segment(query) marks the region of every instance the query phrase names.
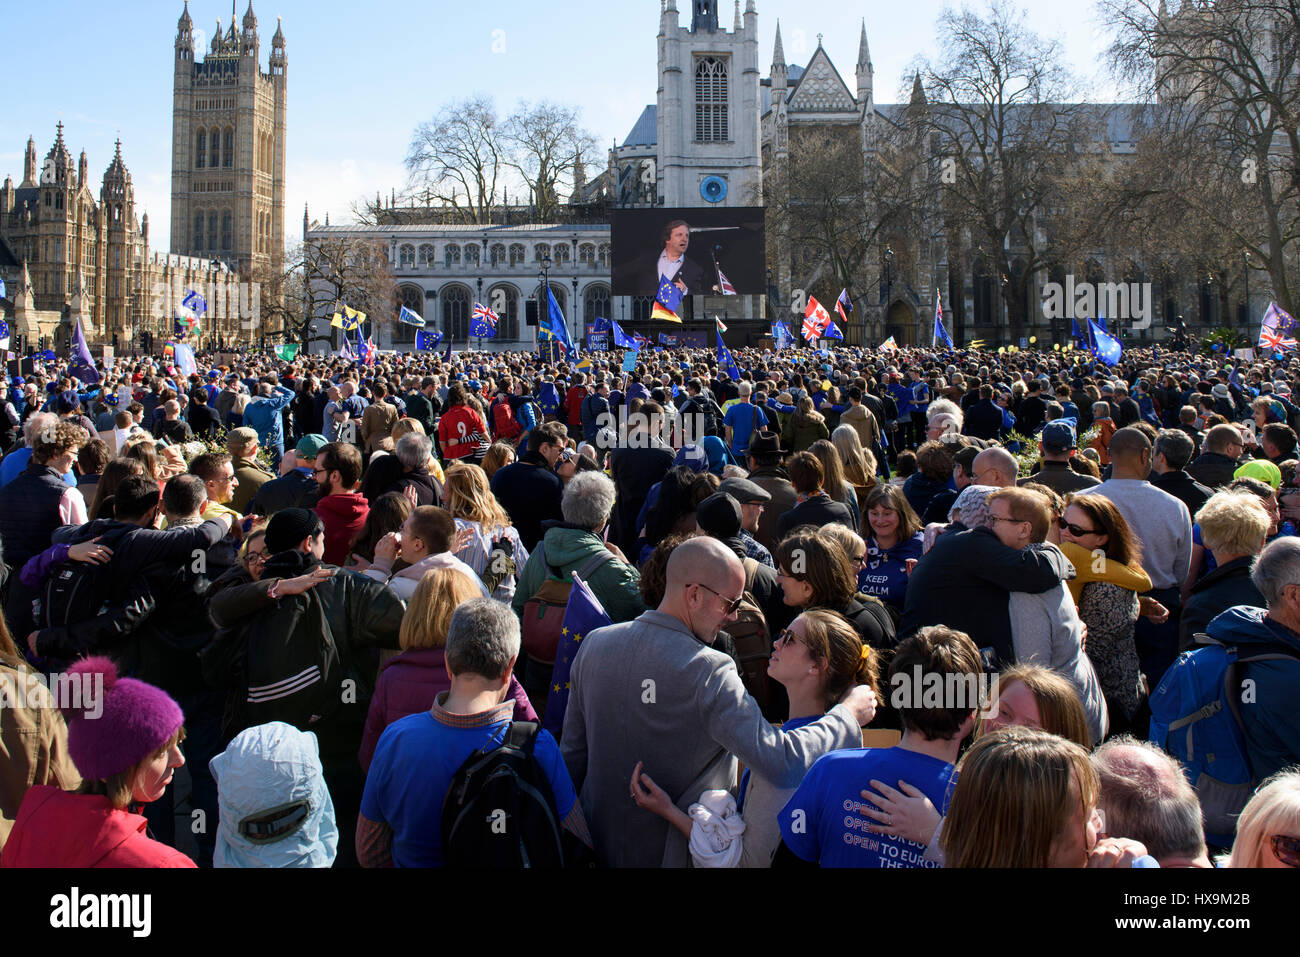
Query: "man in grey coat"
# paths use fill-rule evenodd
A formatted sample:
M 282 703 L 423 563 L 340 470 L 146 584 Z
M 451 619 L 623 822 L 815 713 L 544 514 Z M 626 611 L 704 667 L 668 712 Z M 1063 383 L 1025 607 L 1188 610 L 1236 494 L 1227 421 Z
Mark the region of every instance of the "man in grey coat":
M 683 811 L 708 790 L 734 787 L 738 759 L 778 787 L 795 787 L 815 760 L 846 735 L 875 717 L 875 694 L 861 686 L 818 721 L 790 732 L 777 731 L 764 719 L 756 701 L 745 691 L 733 660 L 711 646 L 721 628 L 733 619 L 744 585 L 743 565 L 733 552 L 714 539 L 695 538 L 675 548 L 668 563 L 666 594 L 658 609 L 644 613 L 634 621 L 597 630 L 583 638 L 571 672 L 571 692 L 560 747 L 591 829 L 597 854 L 610 867 L 685 867 L 691 862 L 686 838 L 661 818 L 636 806 L 631 791 L 632 771 L 639 761 Z

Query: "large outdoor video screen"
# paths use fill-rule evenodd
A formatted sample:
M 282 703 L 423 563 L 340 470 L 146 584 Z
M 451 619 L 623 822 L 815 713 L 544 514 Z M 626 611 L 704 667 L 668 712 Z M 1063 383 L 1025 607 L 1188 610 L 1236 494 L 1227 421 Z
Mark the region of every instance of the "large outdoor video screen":
M 661 274 L 683 284 L 688 295 L 716 295 L 722 292 L 718 270 L 739 295 L 766 293 L 765 209 L 761 207 L 746 208 L 695 208 L 614 210 L 612 225 L 612 283 L 615 296 L 651 296 L 657 292 Z

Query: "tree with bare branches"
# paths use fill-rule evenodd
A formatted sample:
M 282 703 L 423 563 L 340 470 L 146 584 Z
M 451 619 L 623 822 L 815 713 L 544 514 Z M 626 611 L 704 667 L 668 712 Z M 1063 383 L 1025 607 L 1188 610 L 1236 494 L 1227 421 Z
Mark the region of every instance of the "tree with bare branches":
M 505 162 L 531 191 L 539 222 L 550 222 L 555 216 L 565 189 L 572 189 L 575 172 L 580 164 L 594 162 L 596 138 L 581 126 L 578 110 L 543 101 L 533 106 L 524 100 L 505 122 L 503 132 L 507 150 Z
M 1171 14 L 1163 0 L 1101 0 L 1101 10 L 1116 32 L 1111 51 L 1113 71 L 1142 97 L 1158 102 L 1164 115 L 1163 129 L 1145 145 L 1166 167 L 1163 176 L 1156 174 L 1135 185 L 1134 196 L 1198 231 L 1208 228 L 1227 237 L 1235 248 L 1227 253 L 1228 272 L 1246 255 L 1270 276 L 1273 299 L 1292 313 L 1298 304 L 1294 276 L 1300 232 L 1300 4 L 1295 0 L 1234 0 L 1205 6 L 1184 2 Z
M 497 201 L 504 167 L 508 161 L 504 150 L 509 139 L 490 97 L 479 96 L 446 105 L 431 120 L 417 125 L 405 163 L 416 193 L 427 191 L 441 204 L 462 211 L 468 224 L 486 224 Z

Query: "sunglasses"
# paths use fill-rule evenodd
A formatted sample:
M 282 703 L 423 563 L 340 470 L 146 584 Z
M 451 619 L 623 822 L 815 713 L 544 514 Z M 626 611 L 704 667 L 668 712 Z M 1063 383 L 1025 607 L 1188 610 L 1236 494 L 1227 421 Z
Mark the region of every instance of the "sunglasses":
M 727 614 L 729 615 L 736 612 L 739 608 L 743 600 L 743 596 L 735 599 L 728 599 L 708 586 L 701 583 L 692 583 L 708 591 L 723 601 Z
M 1087 529 L 1068 522 L 1062 516 L 1057 523 L 1059 528 L 1064 531 L 1067 530 L 1073 535 L 1077 537 L 1100 534 L 1098 530 L 1094 529 Z
M 1300 838 L 1281 835 L 1274 835 L 1269 839 L 1273 853 L 1282 863 L 1292 868 L 1300 868 Z
M 774 643 L 779 643 L 783 649 L 794 643 L 801 643 L 799 636 L 788 628 L 778 634 Z

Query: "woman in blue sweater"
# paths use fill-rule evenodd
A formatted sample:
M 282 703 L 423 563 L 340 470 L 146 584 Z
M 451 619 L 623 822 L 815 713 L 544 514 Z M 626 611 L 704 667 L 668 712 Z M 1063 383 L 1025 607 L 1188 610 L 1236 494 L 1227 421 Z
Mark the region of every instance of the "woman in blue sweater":
M 859 573 L 858 587 L 861 592 L 874 596 L 901 615 L 904 605 L 908 578 L 907 561 L 920 559 L 922 555 L 922 523 L 899 487 L 882 483 L 874 487 L 866 496 L 862 508 L 865 519 L 862 531 L 867 543 L 867 564 Z

